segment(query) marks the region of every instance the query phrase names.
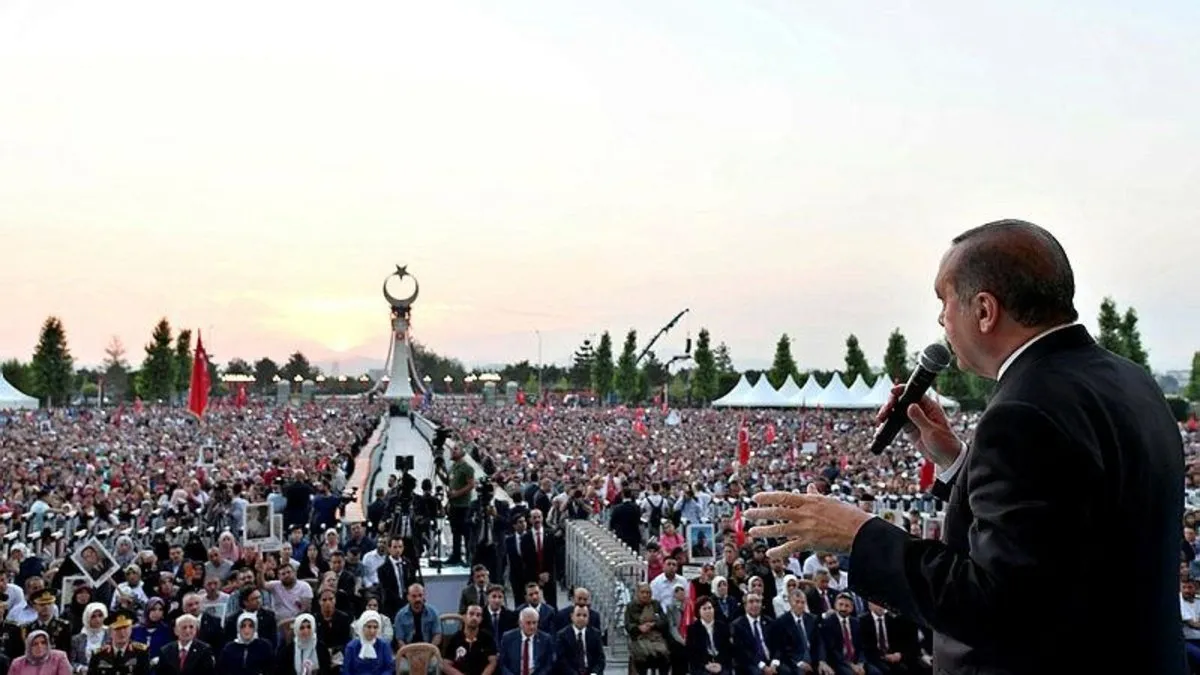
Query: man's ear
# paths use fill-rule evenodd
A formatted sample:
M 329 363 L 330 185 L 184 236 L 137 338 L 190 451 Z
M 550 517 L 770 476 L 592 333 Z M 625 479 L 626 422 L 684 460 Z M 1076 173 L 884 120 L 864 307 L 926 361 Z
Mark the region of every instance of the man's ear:
M 973 300 L 973 309 L 978 325 L 979 333 L 986 334 L 993 332 L 997 327 L 999 322 L 1000 306 L 996 297 L 990 293 L 980 292 Z

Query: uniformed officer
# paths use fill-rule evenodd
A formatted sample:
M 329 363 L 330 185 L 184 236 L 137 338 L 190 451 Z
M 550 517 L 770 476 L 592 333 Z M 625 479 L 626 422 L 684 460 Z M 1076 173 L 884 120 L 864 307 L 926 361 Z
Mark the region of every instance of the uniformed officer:
M 91 656 L 86 675 L 148 675 L 150 668 L 150 659 L 147 644 L 131 641 L 132 628 L 134 624 L 134 614 L 126 610 L 116 610 L 106 621 L 110 634 L 110 640 Z
M 23 626 L 21 630 L 21 640 L 19 648 L 23 656 L 25 641 L 29 634 L 37 630 L 44 630 L 50 637 L 50 646 L 69 654 L 71 637 L 70 624 L 67 620 L 53 616 L 56 600 L 55 594 L 50 589 L 44 589 L 34 594 L 31 600 L 37 613 L 37 618 L 32 622 Z

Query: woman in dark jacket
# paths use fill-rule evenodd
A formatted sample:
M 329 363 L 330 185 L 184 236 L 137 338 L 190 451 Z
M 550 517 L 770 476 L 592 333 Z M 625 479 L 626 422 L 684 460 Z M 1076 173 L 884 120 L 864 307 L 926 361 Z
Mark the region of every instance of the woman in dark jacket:
M 274 658 L 270 644 L 265 640 L 257 636 L 257 614 L 244 611 L 237 619 L 237 638 L 224 646 L 217 661 L 217 670 L 223 675 L 268 675 L 273 672 Z
M 305 613 L 297 616 L 292 623 L 292 638 L 280 645 L 276 655 L 275 675 L 334 675 L 336 671 L 332 668 L 330 653 L 326 646 L 317 639 L 315 616 Z

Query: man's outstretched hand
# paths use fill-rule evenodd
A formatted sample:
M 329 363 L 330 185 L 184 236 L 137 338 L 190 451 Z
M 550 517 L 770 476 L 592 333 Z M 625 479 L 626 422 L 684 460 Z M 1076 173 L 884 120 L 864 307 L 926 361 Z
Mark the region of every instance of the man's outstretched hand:
M 768 554 L 773 557 L 785 558 L 798 551 L 809 550 L 836 552 L 848 552 L 859 529 L 873 516 L 852 505 L 833 498 L 812 494 L 798 494 L 786 492 L 766 492 L 756 494 L 753 499 L 757 506 L 745 512 L 743 518 L 748 521 L 781 521 L 774 524 L 754 526 L 747 533 L 754 538 L 786 538 L 787 542 L 770 550 Z

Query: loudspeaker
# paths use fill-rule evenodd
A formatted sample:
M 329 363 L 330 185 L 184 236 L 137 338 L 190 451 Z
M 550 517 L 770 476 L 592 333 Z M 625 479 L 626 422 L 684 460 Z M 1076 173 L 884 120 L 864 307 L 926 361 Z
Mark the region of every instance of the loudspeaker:
M 414 470 L 414 456 L 410 455 L 401 455 L 395 457 L 395 462 L 394 471 L 398 472 L 402 472 L 406 471 L 410 472 Z

